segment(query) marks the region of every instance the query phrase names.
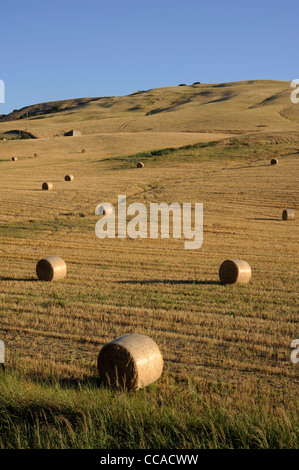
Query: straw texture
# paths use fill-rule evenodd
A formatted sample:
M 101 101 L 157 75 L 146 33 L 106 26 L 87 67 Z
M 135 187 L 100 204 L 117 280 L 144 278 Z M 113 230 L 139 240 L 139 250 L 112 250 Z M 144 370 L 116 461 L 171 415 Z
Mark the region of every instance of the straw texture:
M 163 368 L 163 359 L 160 351 L 155 341 L 146 335 L 138 334 L 131 334 L 116 339 L 104 345 L 99 354 L 97 364 L 99 375 L 106 384 L 128 389 L 139 389 L 148 385 L 156 381 L 161 376 Z
M 42 185 L 42 189 L 45 190 L 52 190 L 53 188 L 53 184 L 49 182 L 44 182 Z
M 65 176 L 65 181 L 73 181 L 74 180 L 74 176 L 71 174 L 69 174 Z
M 36 269 L 37 276 L 40 280 L 47 281 L 59 280 L 65 277 L 67 273 L 67 268 L 66 264 L 63 259 L 57 256 L 50 256 L 40 260 L 37 264 Z
M 283 209 L 282 218 L 284 220 L 295 220 L 295 211 L 292 209 L 285 209 L 284 211 Z
M 137 168 L 143 168 L 144 167 L 144 163 L 142 162 L 138 162 L 137 164 Z
M 219 276 L 221 283 L 226 284 L 245 284 L 249 282 L 251 278 L 251 268 L 249 264 L 245 261 L 241 260 L 225 260 L 221 265 L 219 271 Z

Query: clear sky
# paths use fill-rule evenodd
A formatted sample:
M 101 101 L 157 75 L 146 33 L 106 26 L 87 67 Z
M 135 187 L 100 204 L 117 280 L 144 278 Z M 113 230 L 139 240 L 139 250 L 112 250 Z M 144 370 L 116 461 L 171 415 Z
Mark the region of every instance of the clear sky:
M 195 82 L 210 83 L 256 79 L 292 80 L 299 77 L 298 43 L 299 35 L 299 4 L 298 0 L 113 0 L 11 0 L 0 3 L 0 40 L 1 50 L 0 77 L 5 83 L 5 104 L 0 103 L 0 115 L 27 105 L 48 101 L 82 97 L 126 95 L 138 90 Z

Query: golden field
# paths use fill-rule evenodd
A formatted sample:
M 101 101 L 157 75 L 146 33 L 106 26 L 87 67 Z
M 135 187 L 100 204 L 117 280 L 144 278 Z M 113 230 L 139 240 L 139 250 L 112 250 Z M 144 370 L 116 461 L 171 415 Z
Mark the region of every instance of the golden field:
M 170 375 L 177 381 L 224 383 L 250 394 L 250 390 L 259 389 L 294 397 L 298 386 L 298 365 L 291 362 L 290 342 L 298 336 L 298 221 L 282 221 L 282 209 L 293 208 L 298 213 L 299 153 L 298 108 L 289 101 L 289 82 L 253 81 L 225 84 L 172 87 L 136 93 L 126 97 L 103 98 L 71 109 L 28 119 L 28 128 L 38 139 L 0 141 L 1 249 L 0 338 L 5 342 L 7 366 L 13 369 L 21 368 L 30 374 L 80 379 L 97 376 L 96 361 L 99 350 L 108 341 L 128 333 L 139 332 L 151 336 L 160 347 L 165 363 L 161 384 Z M 204 242 L 199 250 L 184 250 L 184 240 L 120 239 L 98 239 L 95 234 L 95 207 L 101 202 L 117 203 L 117 195 L 126 194 L 128 203 L 143 202 L 148 207 L 151 202 L 202 202 L 204 210 Z M 228 258 L 247 260 L 252 269 L 252 280 L 246 286 L 224 286 L 219 283 L 218 271 L 221 263 Z M 49 255 L 59 255 L 67 262 L 68 274 L 64 280 L 48 283 L 38 281 L 34 270 L 38 260 Z M 15 129 L 26 130 L 26 120 L 0 122 L 0 134 Z M 137 170 L 136 163 L 143 157 L 137 153 L 172 148 L 154 156 L 144 155 L 145 168 Z M 81 129 L 81 137 L 63 137 L 63 133 L 71 129 Z M 51 181 L 54 186 L 53 191 L 41 191 L 43 181 Z M 74 182 L 64 182 L 64 175 L 74 174 Z M 271 157 L 278 158 L 278 165 L 270 166 Z M 16 163 L 11 161 L 12 156 L 18 156 Z

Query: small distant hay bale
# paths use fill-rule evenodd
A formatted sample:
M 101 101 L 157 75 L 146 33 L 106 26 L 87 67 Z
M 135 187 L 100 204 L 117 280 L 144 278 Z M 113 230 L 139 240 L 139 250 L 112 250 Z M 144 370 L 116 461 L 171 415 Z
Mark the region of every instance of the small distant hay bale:
M 144 167 L 144 163 L 142 162 L 138 162 L 137 164 L 137 168 L 143 168 Z
M 39 156 L 39 154 L 38 153 L 34 153 L 34 158 L 38 158 Z
M 225 260 L 221 265 L 219 269 L 219 276 L 221 283 L 226 284 L 245 284 L 249 282 L 251 278 L 251 268 L 249 264 L 245 261 L 241 260 Z
M 74 176 L 71 174 L 69 174 L 65 176 L 65 181 L 73 181 L 74 180 Z
M 86 149 L 82 149 L 82 153 L 87 153 Z
M 95 215 L 105 215 L 112 214 L 114 213 L 114 209 L 112 205 L 109 203 L 100 203 L 102 204 L 98 204 L 95 210 Z
M 58 256 L 51 256 L 44 258 L 39 261 L 36 266 L 36 273 L 39 279 L 45 281 L 50 281 L 57 280 L 61 279 L 65 277 L 67 273 L 67 268 L 66 264 L 64 260 Z
M 12 161 L 17 161 L 19 159 L 16 157 L 12 157 Z
M 294 209 L 285 209 L 284 211 L 283 209 L 282 218 L 284 220 L 295 220 L 295 213 Z
M 272 160 L 271 158 L 270 164 L 273 165 L 277 165 L 278 164 L 278 160 L 274 158 Z
M 42 185 L 42 190 L 52 190 L 53 188 L 53 184 L 50 182 L 44 182 Z
M 104 345 L 98 356 L 97 365 L 99 375 L 105 384 L 125 389 L 139 389 L 148 385 L 158 380 L 162 373 L 163 367 L 163 358 L 159 349 L 154 340 L 147 336 L 142 334 L 131 334 L 118 338 Z

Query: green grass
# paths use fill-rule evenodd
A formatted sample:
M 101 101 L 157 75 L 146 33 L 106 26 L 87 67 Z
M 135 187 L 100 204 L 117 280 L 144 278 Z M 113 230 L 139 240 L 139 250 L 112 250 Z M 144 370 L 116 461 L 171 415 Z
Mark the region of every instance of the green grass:
M 158 149 L 150 151 L 144 152 L 140 152 L 132 155 L 112 157 L 102 160 L 103 161 L 108 161 L 114 164 L 113 169 L 117 170 L 120 169 L 135 167 L 138 161 L 142 161 L 159 164 L 162 158 L 165 160 L 165 157 L 172 157 L 170 158 L 178 157 L 178 161 L 181 162 L 189 161 L 196 155 L 191 155 L 190 152 L 197 151 L 204 148 L 209 147 L 209 148 L 214 146 L 218 143 L 216 142 L 211 142 L 195 144 L 191 144 L 184 146 L 176 148 L 170 148 Z M 183 152 L 189 152 L 189 154 L 185 156 Z M 119 162 L 120 163 L 119 167 L 114 165 Z
M 15 131 L 17 132 L 9 132 L 5 134 L 0 134 L 0 140 L 6 139 L 7 141 L 12 140 L 18 140 L 31 139 L 32 137 L 30 134 L 25 131 L 19 131 L 21 132 Z
M 0 237 L 5 237 L 25 239 L 36 239 L 45 234 L 49 236 L 63 233 L 74 232 L 90 231 L 94 228 L 95 222 L 91 217 L 71 215 L 63 215 L 54 219 L 36 220 L 32 219 L 21 223 L 17 222 L 9 223 L 0 225 Z
M 250 400 L 236 402 L 233 397 L 240 394 L 222 383 L 215 384 L 209 383 L 199 386 L 191 383 L 183 384 L 176 384 L 166 371 L 162 383 L 150 386 L 137 392 L 126 392 L 105 388 L 95 378 L 81 381 L 62 381 L 36 379 L 21 372 L 8 371 L 0 373 L 0 448 L 60 449 L 64 448 L 139 449 L 262 448 L 298 448 L 298 443 L 296 402 L 289 399 L 286 391 L 278 398 L 271 398 L 267 392 L 262 392 L 257 388 L 252 394 Z
M 191 163 L 195 161 L 206 161 L 211 159 L 220 161 L 225 160 L 256 161 L 260 159 L 270 158 L 279 155 L 287 149 L 291 151 L 299 142 L 289 143 L 287 146 L 286 143 L 277 141 L 275 147 L 272 142 L 257 141 L 253 143 L 246 139 L 243 135 L 242 137 L 229 139 L 226 141 L 219 141 L 203 142 L 195 144 L 191 144 L 175 148 L 156 149 L 151 151 L 141 152 L 131 155 L 112 157 L 102 160 L 113 163 L 111 169 L 116 170 L 131 168 L 135 168 L 139 161 L 143 161 L 147 167 L 149 166 L 154 167 L 162 164 L 170 163 L 174 164 Z

